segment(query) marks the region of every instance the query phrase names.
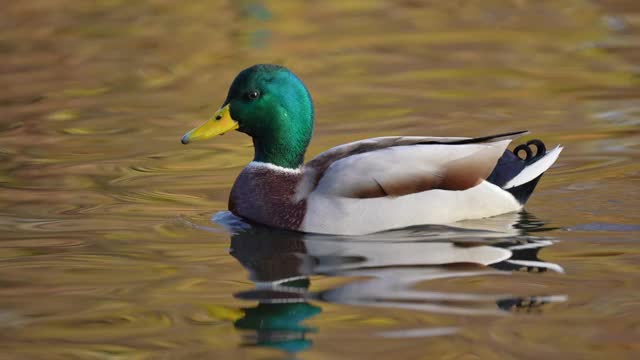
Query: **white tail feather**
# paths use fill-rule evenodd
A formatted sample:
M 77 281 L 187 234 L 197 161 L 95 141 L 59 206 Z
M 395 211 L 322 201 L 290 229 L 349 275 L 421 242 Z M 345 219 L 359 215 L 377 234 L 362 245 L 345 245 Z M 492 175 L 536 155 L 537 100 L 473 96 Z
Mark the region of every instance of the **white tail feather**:
M 554 164 L 563 148 L 560 146 L 558 146 L 552 150 L 547 152 L 543 157 L 536 161 L 532 164 L 526 167 L 517 175 L 503 186 L 504 189 L 507 189 L 524 184 L 534 179 L 543 173 L 548 169 Z

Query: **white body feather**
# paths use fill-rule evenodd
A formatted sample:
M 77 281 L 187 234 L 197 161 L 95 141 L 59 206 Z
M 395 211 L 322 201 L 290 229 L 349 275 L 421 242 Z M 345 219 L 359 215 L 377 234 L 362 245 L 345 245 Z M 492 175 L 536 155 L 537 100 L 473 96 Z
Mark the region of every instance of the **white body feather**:
M 528 166 L 521 172 L 515 177 L 505 184 L 504 188 L 507 189 L 524 184 L 534 179 L 543 173 L 554 164 L 563 148 L 561 146 L 557 146 L 557 147 L 550 151 L 545 154 L 544 156 L 534 163 Z
M 519 210 L 522 206 L 513 196 L 499 187 L 485 181 L 475 187 L 462 191 L 431 190 L 403 196 L 362 199 L 340 197 L 327 195 L 320 192 L 311 192 L 307 202 L 307 212 L 300 230 L 305 232 L 359 235 L 392 229 L 424 224 L 450 224 L 461 220 L 488 217 Z

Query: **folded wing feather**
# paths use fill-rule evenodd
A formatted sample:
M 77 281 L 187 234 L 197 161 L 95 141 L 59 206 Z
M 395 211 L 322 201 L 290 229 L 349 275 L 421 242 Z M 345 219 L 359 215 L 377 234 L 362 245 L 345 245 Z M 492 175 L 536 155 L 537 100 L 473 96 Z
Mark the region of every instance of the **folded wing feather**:
M 510 136 L 501 136 L 481 138 L 479 143 L 474 143 L 473 139 L 457 138 L 435 138 L 403 137 L 370 139 L 337 147 L 319 155 L 308 164 L 309 174 L 314 174 L 315 179 L 308 179 L 317 186 L 311 186 L 309 190 L 335 196 L 354 198 L 367 198 L 389 196 L 400 196 L 433 189 L 456 190 L 465 190 L 482 182 L 491 172 L 512 139 L 519 134 L 509 134 Z

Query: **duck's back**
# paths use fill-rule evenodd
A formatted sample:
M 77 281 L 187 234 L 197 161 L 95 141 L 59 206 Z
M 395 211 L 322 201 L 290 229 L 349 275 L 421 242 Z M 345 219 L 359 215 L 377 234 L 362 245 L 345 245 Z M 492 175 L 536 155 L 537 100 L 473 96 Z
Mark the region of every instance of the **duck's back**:
M 316 174 L 315 186 L 308 192 L 305 218 L 299 229 L 305 232 L 357 235 L 425 224 L 449 224 L 463 220 L 489 217 L 521 209 L 544 172 L 554 163 L 562 149 L 558 147 L 547 153 L 542 141 L 534 140 L 517 147 L 515 151 L 526 150 L 527 156 L 524 160 L 506 149 L 512 139 L 523 134 L 523 131 L 477 138 L 447 138 L 391 137 L 368 139 L 333 148 L 313 159 L 306 167 L 311 168 L 304 173 Z M 535 146 L 536 152 L 534 157 L 530 144 Z

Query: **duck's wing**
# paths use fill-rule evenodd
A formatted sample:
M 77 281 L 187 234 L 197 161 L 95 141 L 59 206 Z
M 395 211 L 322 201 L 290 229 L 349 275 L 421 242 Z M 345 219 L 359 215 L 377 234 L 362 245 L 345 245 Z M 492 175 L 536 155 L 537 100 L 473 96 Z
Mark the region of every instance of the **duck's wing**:
M 298 192 L 299 196 L 315 192 L 350 198 L 369 198 L 391 196 L 399 196 L 433 189 L 456 190 L 464 190 L 479 184 L 491 174 L 498 161 L 511 141 L 527 131 L 509 133 L 477 138 L 398 137 L 386 137 L 363 140 L 339 146 L 322 153 L 305 165 L 306 180 L 304 185 Z

